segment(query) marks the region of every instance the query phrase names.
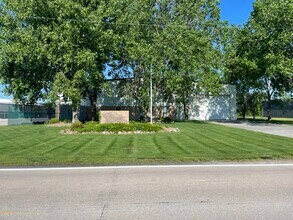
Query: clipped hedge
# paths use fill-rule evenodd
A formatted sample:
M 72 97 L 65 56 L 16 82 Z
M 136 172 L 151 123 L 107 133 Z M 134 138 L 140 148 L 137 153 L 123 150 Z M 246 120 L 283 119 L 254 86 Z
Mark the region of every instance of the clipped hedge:
M 64 120 L 62 121 L 56 118 L 51 118 L 51 119 L 44 123 L 47 124 L 56 124 L 60 123 L 67 124 L 72 122 L 69 120 Z
M 75 131 L 80 133 L 89 132 L 108 132 L 112 133 L 127 132 L 133 132 L 137 131 L 148 132 L 157 132 L 161 130 L 163 128 L 158 125 L 152 125 L 149 123 L 141 123 L 135 122 L 128 124 L 121 123 L 109 124 L 100 124 L 96 122 L 88 122 L 84 124 L 80 122 L 76 122 L 71 125 L 70 129 L 71 131 Z

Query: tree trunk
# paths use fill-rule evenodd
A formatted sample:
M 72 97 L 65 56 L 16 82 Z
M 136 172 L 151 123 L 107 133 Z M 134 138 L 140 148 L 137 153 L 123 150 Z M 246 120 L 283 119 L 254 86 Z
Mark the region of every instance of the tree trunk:
M 270 97 L 268 99 L 267 113 L 267 116 L 269 122 L 271 119 L 271 107 L 272 105 Z
M 253 119 L 254 121 L 256 117 L 256 115 L 255 111 L 252 111 Z
M 247 111 L 246 100 L 241 107 L 240 105 L 241 109 L 240 107 L 242 118 L 242 119 L 246 119 L 246 113 Z
M 80 120 L 78 120 L 79 112 L 79 108 L 72 108 L 72 123 L 74 123 Z
M 96 102 L 93 102 L 91 105 L 91 120 L 94 121 L 98 121 L 98 117 L 97 110 Z
M 242 119 L 245 119 L 246 117 L 246 110 L 243 110 L 242 113 Z
M 89 96 L 91 107 L 91 120 L 94 121 L 98 121 L 97 106 L 97 96 L 98 96 L 96 92 L 92 93 L 94 94 L 91 94 L 90 98 Z
M 267 110 L 267 120 L 270 121 L 271 119 L 271 105 L 272 107 L 271 100 L 271 94 L 272 96 L 270 89 L 271 91 L 271 83 L 269 79 L 267 79 L 267 97 L 268 101 Z
M 187 103 L 185 102 L 183 102 L 184 114 L 184 119 L 187 120 L 188 120 L 188 112 Z

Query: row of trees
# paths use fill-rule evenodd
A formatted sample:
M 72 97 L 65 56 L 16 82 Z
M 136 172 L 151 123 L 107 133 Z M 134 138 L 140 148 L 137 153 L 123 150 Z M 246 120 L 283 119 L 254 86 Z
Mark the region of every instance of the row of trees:
M 134 98 L 147 113 L 149 106 L 149 90 L 150 76 L 153 80 L 154 94 L 161 94 L 166 102 L 176 102 L 183 105 L 185 118 L 188 118 L 188 109 L 190 94 L 200 89 L 208 93 L 218 93 L 221 83 L 237 84 L 239 107 L 243 101 L 245 107 L 247 95 L 266 92 L 269 101 L 276 97 L 282 96 L 292 89 L 292 19 L 293 13 L 291 0 L 281 0 L 276 3 L 272 0 L 256 0 L 253 13 L 244 28 L 230 27 L 220 20 L 219 0 L 135 0 L 54 0 L 50 1 L 28 0 L 21 1 L 13 0 L 3 0 L 0 6 L 0 80 L 6 87 L 6 92 L 13 95 L 15 100 L 24 104 L 33 104 L 41 99 L 55 102 L 61 93 L 65 100 L 71 100 L 73 108 L 77 109 L 82 98 L 88 98 L 92 107 L 92 119 L 97 120 L 96 99 L 105 85 L 105 78 L 131 78 L 131 83 L 122 83 L 119 91 L 122 95 Z
M 273 99 L 284 99 L 289 98 L 293 91 L 293 4 L 292 0 L 257 0 L 254 4 L 253 11 L 248 21 L 243 28 L 235 27 L 230 28 L 229 36 L 225 48 L 225 64 L 224 71 L 227 82 L 237 86 L 237 99 L 238 109 L 244 119 L 246 113 L 250 110 L 254 114 L 262 100 L 268 101 L 268 119 L 271 119 L 270 109 L 271 111 L 271 103 Z
M 0 13 L 1 37 L 0 74 L 2 83 L 6 85 L 6 92 L 13 95 L 16 101 L 33 104 L 40 99 L 57 100 L 59 93 L 71 101 L 74 108 L 79 106 L 81 98 L 88 98 L 92 106 L 92 118 L 96 119 L 96 103 L 97 97 L 103 87 L 105 77 L 104 73 L 109 72 L 110 77 L 132 77 L 132 92 L 128 92 L 127 85 L 120 91 L 127 91 L 124 95 L 133 96 L 146 110 L 148 106 L 148 89 L 151 68 L 153 71 L 154 89 L 162 94 L 169 100 L 174 92 L 178 95 L 177 101 L 185 105 L 185 114 L 187 118 L 187 110 L 188 96 L 194 88 L 194 83 L 201 83 L 201 88 L 214 89 L 219 80 L 218 71 L 220 58 L 218 49 L 220 36 L 220 26 L 218 0 L 181 1 L 167 0 L 162 1 L 152 0 L 139 0 L 135 1 L 125 0 L 54 0 L 50 1 L 28 0 L 21 1 L 11 0 L 3 0 L 1 6 Z

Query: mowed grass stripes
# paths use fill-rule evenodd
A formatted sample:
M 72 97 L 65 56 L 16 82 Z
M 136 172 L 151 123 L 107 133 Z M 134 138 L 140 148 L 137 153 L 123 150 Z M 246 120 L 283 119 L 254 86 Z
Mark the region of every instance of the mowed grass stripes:
M 259 133 L 212 124 L 201 122 L 183 122 L 170 125 L 180 129 L 180 133 L 164 133 L 162 132 L 150 134 L 107 135 L 97 134 L 75 134 L 71 135 L 61 134 L 60 130 L 65 129 L 58 127 L 48 127 L 44 125 L 0 127 L 0 166 L 38 166 L 61 165 L 103 165 L 177 163 L 207 161 L 235 161 L 269 159 L 293 159 L 293 139 Z

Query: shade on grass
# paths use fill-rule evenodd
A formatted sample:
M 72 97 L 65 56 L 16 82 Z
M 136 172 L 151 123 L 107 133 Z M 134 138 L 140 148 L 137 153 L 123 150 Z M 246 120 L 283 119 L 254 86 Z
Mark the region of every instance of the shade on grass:
M 142 164 L 165 163 L 174 163 L 208 161 L 220 161 L 227 160 L 229 161 L 267 159 L 293 159 L 293 139 L 259 133 L 212 124 L 200 122 L 189 122 L 187 123 L 176 123 L 171 125 L 180 129 L 180 133 L 165 133 L 161 132 L 152 134 L 102 135 L 104 134 L 77 134 L 69 135 L 59 133 L 64 128 L 48 127 L 45 125 L 0 127 L 0 166 L 26 166 L 37 165 L 41 166 L 50 165 L 98 165 L 121 164 Z

